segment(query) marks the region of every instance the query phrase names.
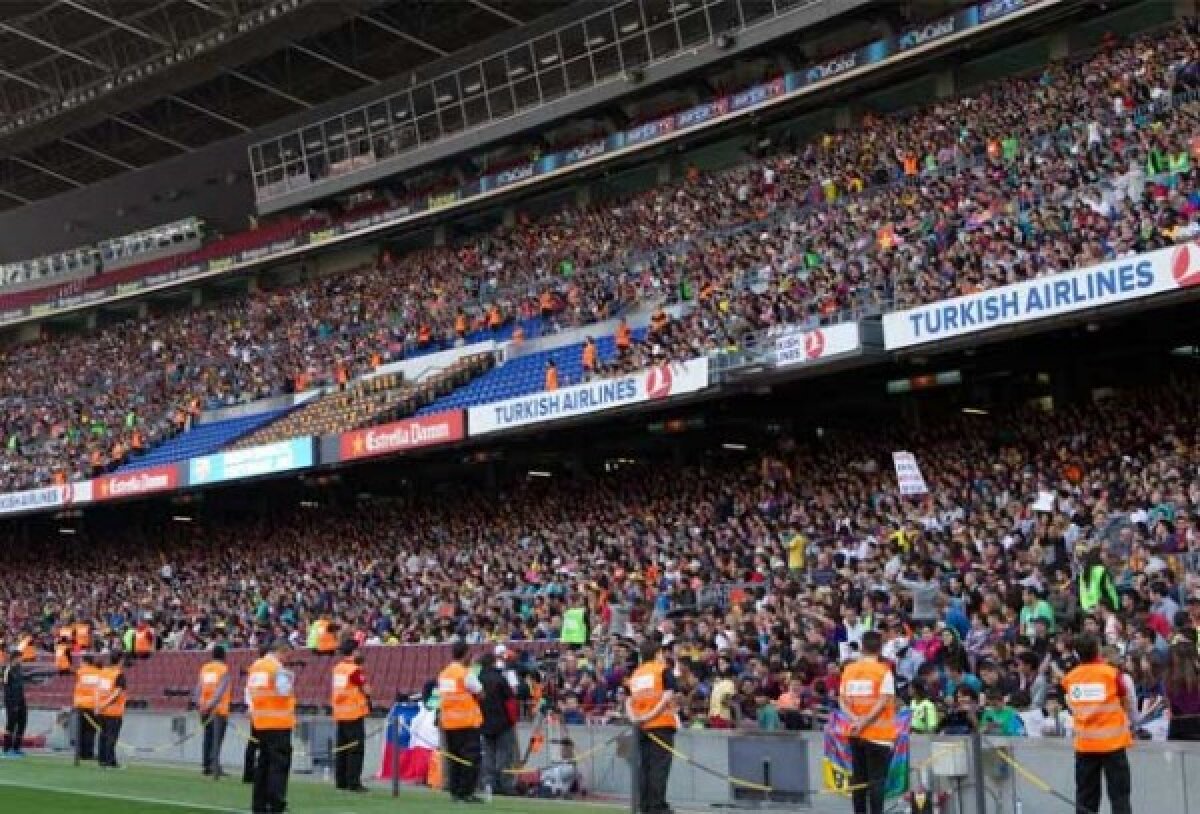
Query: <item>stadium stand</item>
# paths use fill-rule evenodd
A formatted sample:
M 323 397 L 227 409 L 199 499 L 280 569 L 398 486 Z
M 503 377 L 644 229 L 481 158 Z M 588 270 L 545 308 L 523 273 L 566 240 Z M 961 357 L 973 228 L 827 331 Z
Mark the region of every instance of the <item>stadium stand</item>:
M 1194 139 L 1196 59 L 1190 32 L 1181 24 L 1125 44 L 1114 41 L 1082 62 L 1055 63 L 1036 77 L 998 80 L 980 93 L 895 117 L 869 116 L 859 127 L 777 150 L 732 171 L 708 176 L 691 170 L 682 181 L 633 196 L 532 219 L 447 247 L 383 256 L 377 266 L 203 310 L 115 326 L 92 334 L 12 349 L 0 370 L 6 440 L 0 487 L 6 490 L 81 477 L 119 465 L 139 437 L 146 447 L 180 432 L 193 405 L 226 404 L 292 390 L 297 379 L 328 382 L 340 365 L 356 378 L 382 362 L 457 342 L 460 313 L 472 332 L 489 328 L 491 302 L 502 325 L 544 317 L 544 331 L 609 318 L 641 300 L 681 300 L 697 306 L 685 319 L 692 345 L 728 347 L 744 334 L 773 325 L 835 319 L 948 297 L 1190 239 L 1199 233 Z
M 920 667 L 960 667 L 989 686 L 1031 689 L 1023 652 L 1049 659 L 1049 677 L 1070 666 L 1066 632 L 1096 624 L 1152 703 L 1167 647 L 1192 646 L 1200 616 L 1195 562 L 1200 504 L 1200 382 L 1194 373 L 1082 403 L 1019 406 L 993 413 L 987 422 L 963 413 L 920 429 L 905 425 L 848 429 L 823 438 L 784 437 L 760 452 L 674 467 L 650 462 L 589 479 L 533 479 L 506 484 L 500 497 L 465 484 L 399 499 L 310 510 L 276 506 L 208 526 L 178 525 L 168 533 L 129 526 L 121 534 L 8 546 L 7 578 L 0 585 L 0 614 L 11 631 L 32 631 L 47 648 L 60 625 L 83 618 L 95 626 L 99 646 L 118 647 L 123 628 L 150 613 L 163 652 L 130 671 L 133 696 L 155 708 L 179 709 L 203 648 L 216 641 L 251 648 L 265 636 L 286 636 L 294 644 L 304 703 L 323 705 L 326 664 L 305 649 L 306 630 L 320 614 L 366 641 L 378 697 L 418 689 L 441 664 L 436 646 L 457 635 L 479 646 L 505 640 L 526 651 L 557 641 L 566 608 L 585 607 L 590 612 L 594 647 L 561 654 L 556 698 L 601 713 L 617 696 L 624 673 L 608 636 L 653 627 L 675 637 L 676 654 L 687 660 L 685 712 L 698 726 L 757 719 L 757 710 L 790 689 L 797 709 L 811 714 L 825 707 L 842 645 L 873 624 L 883 627 L 905 686 L 928 680 L 933 699 L 953 699 L 954 685 Z M 902 443 L 925 465 L 929 494 L 922 500 L 905 498 L 885 463 Z M 1076 562 L 1100 566 L 1113 591 L 1089 598 L 1071 575 Z M 709 708 L 716 685 L 736 669 L 739 679 L 723 706 Z M 63 680 L 40 689 L 45 704 L 66 698 Z
M 336 392 L 324 396 L 291 412 L 286 418 L 276 422 L 261 422 L 265 426 L 238 441 L 232 448 L 242 448 L 305 436 L 323 436 L 398 419 L 428 408 L 429 403 L 466 384 L 493 365 L 494 357 L 488 353 L 463 358 L 446 369 L 434 373 L 416 383 L 405 382 L 399 374 L 387 374 L 364 379 Z
M 265 411 L 251 415 L 201 424 L 155 447 L 144 454 L 131 456 L 129 461 L 116 471 L 125 472 L 206 455 L 215 452 L 232 444 L 238 439 L 248 435 L 254 435 L 259 428 L 281 419 L 290 412 L 290 408 Z

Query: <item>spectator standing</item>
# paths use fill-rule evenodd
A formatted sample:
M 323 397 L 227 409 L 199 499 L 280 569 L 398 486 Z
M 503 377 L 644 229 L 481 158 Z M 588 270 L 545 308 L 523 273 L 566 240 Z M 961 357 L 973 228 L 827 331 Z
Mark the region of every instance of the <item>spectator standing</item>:
M 483 718 L 481 733 L 483 737 L 483 774 L 482 781 L 485 788 L 503 796 L 512 792 L 511 774 L 507 771 L 514 766 L 517 752 L 517 744 L 515 727 L 518 717 L 518 702 L 511 683 L 502 670 L 507 649 L 504 645 L 498 645 L 494 652 L 494 659 L 486 660 L 480 672 L 478 678 L 482 688 L 481 706 Z
M 1168 728 L 1168 740 L 1189 741 L 1200 741 L 1200 667 L 1195 643 L 1186 639 L 1175 643 L 1170 649 L 1166 670 L 1165 685 L 1170 717 Z

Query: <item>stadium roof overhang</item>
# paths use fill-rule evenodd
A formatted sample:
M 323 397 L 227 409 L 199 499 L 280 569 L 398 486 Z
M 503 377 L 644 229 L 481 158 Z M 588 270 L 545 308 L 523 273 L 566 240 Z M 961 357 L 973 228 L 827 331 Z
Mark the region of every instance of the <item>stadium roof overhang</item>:
M 567 5 L 559 0 L 404 0 L 356 0 L 350 3 L 321 0 L 10 0 L 0 5 L 0 157 L 0 209 L 14 208 L 199 149 L 215 142 L 250 132 L 401 75 Z

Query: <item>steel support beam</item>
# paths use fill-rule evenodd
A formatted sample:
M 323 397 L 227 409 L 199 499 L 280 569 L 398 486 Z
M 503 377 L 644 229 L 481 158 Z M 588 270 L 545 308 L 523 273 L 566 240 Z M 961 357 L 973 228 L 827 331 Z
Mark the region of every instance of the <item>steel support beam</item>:
M 72 148 L 128 170 L 136 170 L 138 167 L 112 155 L 88 146 L 74 140 L 68 137 L 64 137 L 58 140 L 64 144 Z
M 0 187 L 0 196 L 2 196 L 18 202 L 22 204 L 30 204 L 34 202 L 32 200 L 16 194 Z
M 227 74 L 237 79 L 297 105 L 305 109 L 312 109 L 312 104 L 271 84 L 255 78 L 235 69 L 224 69 Z
M 7 32 L 60 54 L 108 73 L 112 72 L 110 68 L 97 60 L 85 55 L 60 46 L 31 33 L 5 23 L 0 23 L 0 30 Z
M 169 94 L 166 98 L 192 109 L 217 121 L 222 122 L 243 132 L 249 132 L 251 128 L 245 124 L 198 104 L 173 94 Z
M 369 14 L 364 13 L 357 18 L 368 24 L 376 27 L 399 38 L 426 50 L 440 57 L 448 56 L 449 52 L 421 38 L 394 26 L 387 22 L 380 20 Z
M 55 96 L 59 95 L 58 91 L 40 83 L 6 69 L 0 67 L 0 76 L 27 86 L 36 90 Z
M 184 0 L 190 5 L 225 19 L 230 19 L 231 15 L 227 12 L 219 7 L 214 6 L 199 0 Z
M 483 0 L 468 0 L 471 4 L 478 8 L 495 16 L 505 20 L 518 27 L 526 24 L 524 21 L 506 12 L 491 5 Z
M 9 160 L 45 175 L 55 178 L 76 188 L 80 188 L 85 185 L 78 181 L 37 163 L 23 158 L 16 155 L 9 155 Z
M 114 27 L 169 48 L 174 46 L 171 42 L 157 34 L 114 18 L 75 0 L 58 0 L 63 4 L 104 22 Z
M 320 53 L 298 43 L 293 42 L 288 45 L 293 49 L 329 65 L 348 74 L 358 78 L 373 85 L 379 84 L 379 80 L 357 69 L 347 65 L 326 55 Z
M 114 114 L 109 117 L 115 122 L 135 131 L 172 146 L 186 153 L 192 153 L 196 149 L 174 139 L 152 130 L 127 119 L 120 115 Z

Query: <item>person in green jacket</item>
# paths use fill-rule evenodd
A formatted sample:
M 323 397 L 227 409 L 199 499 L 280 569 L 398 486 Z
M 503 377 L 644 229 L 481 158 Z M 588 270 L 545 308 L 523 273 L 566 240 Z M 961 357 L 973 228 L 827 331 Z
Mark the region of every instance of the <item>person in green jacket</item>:
M 1112 612 L 1119 610 L 1119 598 L 1112 578 L 1103 562 L 1099 547 L 1094 547 L 1085 554 L 1079 576 L 1079 595 L 1081 611 L 1086 614 L 1102 603 Z
M 937 706 L 929 697 L 925 686 L 921 681 L 917 681 L 912 684 L 912 699 L 909 705 L 911 713 L 911 729 L 914 734 L 932 734 L 937 732 L 940 721 Z

